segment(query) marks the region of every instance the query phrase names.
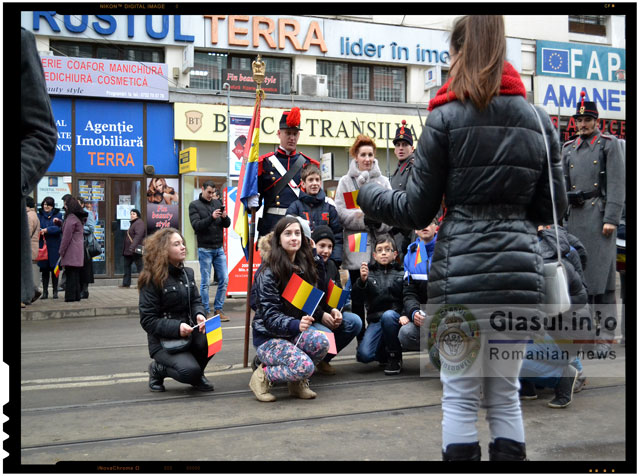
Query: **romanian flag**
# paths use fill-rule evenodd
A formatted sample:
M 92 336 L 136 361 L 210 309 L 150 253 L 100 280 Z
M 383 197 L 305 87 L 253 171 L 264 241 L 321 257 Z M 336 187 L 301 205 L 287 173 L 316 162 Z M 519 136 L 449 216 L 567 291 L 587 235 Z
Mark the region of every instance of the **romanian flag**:
M 346 192 L 343 194 L 345 202 L 345 204 L 347 209 L 358 209 L 360 208 L 358 204 L 357 203 L 357 198 L 359 191 L 360 190 L 356 190 L 351 192 Z
M 419 242 L 418 244 L 415 261 L 414 266 L 417 267 L 423 260 L 421 254 L 421 247 Z
M 60 266 L 60 262 L 61 258 L 59 258 L 57 262 L 53 272 L 57 279 L 59 276 L 61 271 Z
M 303 311 L 308 315 L 312 315 L 318 305 L 322 299 L 325 293 L 315 288 L 297 275 L 298 274 L 293 273 L 282 295 L 282 297 L 299 309 Z
M 217 315 L 205 321 L 205 327 L 208 346 L 208 358 L 220 351 L 222 346 L 222 336 L 220 316 Z
M 329 281 L 327 297 L 327 304 L 332 308 L 338 309 L 338 310 L 342 309 L 348 300 L 350 292 L 342 289 L 335 285 L 333 281 Z
M 249 256 L 249 234 L 247 202 L 249 197 L 258 195 L 258 173 L 260 114 L 260 109 L 261 95 L 258 94 L 256 100 L 254 111 L 249 130 L 249 136 L 244 148 L 243 155 L 243 160 L 239 177 L 233 222 L 233 229 L 241 238 L 241 242 L 246 259 L 248 260 Z
M 367 247 L 367 243 L 368 233 L 359 233 L 357 234 L 351 235 L 348 237 L 349 249 L 352 252 L 366 252 Z

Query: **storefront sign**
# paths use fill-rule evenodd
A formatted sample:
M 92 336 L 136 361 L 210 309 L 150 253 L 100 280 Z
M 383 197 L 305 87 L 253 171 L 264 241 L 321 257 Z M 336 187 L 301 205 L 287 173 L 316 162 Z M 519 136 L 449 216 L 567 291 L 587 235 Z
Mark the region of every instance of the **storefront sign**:
M 49 95 L 137 99 L 161 101 L 168 101 L 168 66 L 164 63 L 148 63 L 87 58 L 77 58 L 58 56 L 42 56 L 41 61 Z
M 231 126 L 230 131 L 229 154 L 229 169 L 230 177 L 234 179 L 238 179 L 241 171 L 243 151 L 249 135 L 249 130 L 252 117 L 248 116 L 231 115 L 230 120 Z
M 76 151 L 75 164 L 75 171 L 81 173 L 142 174 L 143 166 L 143 112 L 142 104 L 134 102 L 80 101 L 76 103 L 76 121 L 74 142 Z
M 545 41 L 536 41 L 536 75 L 542 75 L 585 80 L 611 82 L 617 80 L 617 70 L 626 70 L 626 53 L 624 49 L 584 44 L 568 43 Z
M 602 133 L 615 136 L 620 139 L 626 139 L 626 121 L 624 120 L 608 119 L 600 117 L 598 120 L 597 126 Z M 577 129 L 574 118 L 572 116 L 564 117 L 560 116 L 560 141 L 564 142 L 571 139 L 577 133 Z M 550 118 L 555 128 L 558 128 L 558 115 L 550 115 Z
M 396 130 L 404 118 L 411 129 L 414 137 L 419 137 L 422 127 L 418 116 L 341 112 L 310 110 L 301 110 L 301 130 L 299 144 L 304 145 L 342 146 L 350 147 L 358 134 L 368 135 L 374 139 L 378 147 L 384 147 L 388 137 L 390 144 Z M 227 142 L 227 129 L 226 106 L 188 103 L 176 103 L 174 107 L 175 115 L 175 140 L 182 140 Z M 261 112 L 261 121 L 260 144 L 279 144 L 276 132 L 283 109 L 269 108 L 262 107 Z M 251 117 L 253 107 L 232 107 L 233 115 L 240 114 Z M 189 127 L 196 112 L 202 125 L 196 131 Z
M 150 235 L 159 229 L 172 227 L 179 230 L 179 200 L 178 185 L 179 179 L 171 178 L 154 177 L 147 179 L 147 217 L 146 221 L 147 225 L 147 235 Z
M 37 208 L 40 208 L 41 201 L 46 197 L 52 197 L 54 200 L 54 207 L 63 210 L 63 204 L 61 199 L 64 195 L 72 193 L 72 184 L 63 182 L 63 177 L 57 176 L 43 176 L 36 186 L 37 194 L 36 196 L 38 201 Z
M 181 174 L 196 171 L 197 169 L 197 148 L 193 147 L 189 147 L 180 151 L 179 156 L 179 173 Z
M 253 79 L 253 76 L 251 71 L 225 69 L 222 74 L 223 82 L 229 83 L 231 91 L 254 92 L 256 91 L 256 84 Z M 279 94 L 283 93 L 281 86 L 281 73 L 266 73 L 261 87 L 266 93 Z
M 579 79 L 564 79 L 539 76 L 534 78 L 534 103 L 543 106 L 549 114 L 569 116 L 575 114 L 581 91 L 585 91 L 587 101 L 594 101 L 597 105 L 600 117 L 612 119 L 626 119 L 626 83 L 614 82 L 590 81 Z
M 55 119 L 58 137 L 54 159 L 47 171 L 50 172 L 57 172 L 70 173 L 72 168 L 72 111 L 70 99 L 56 98 L 51 98 L 52 111 Z

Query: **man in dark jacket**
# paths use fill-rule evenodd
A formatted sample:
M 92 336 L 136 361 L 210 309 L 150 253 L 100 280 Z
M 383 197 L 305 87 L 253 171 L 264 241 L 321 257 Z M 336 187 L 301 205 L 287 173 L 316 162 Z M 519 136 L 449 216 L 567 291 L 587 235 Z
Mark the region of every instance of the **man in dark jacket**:
M 36 291 L 32 274 L 31 249 L 25 198 L 30 194 L 37 183 L 46 172 L 54 158 L 57 136 L 57 131 L 46 86 L 43 70 L 37 50 L 34 35 L 22 27 L 21 32 L 21 93 L 20 114 L 21 124 L 20 128 L 21 156 L 20 162 L 21 172 L 21 258 L 20 262 L 21 272 L 21 302 L 32 302 L 40 296 Z
M 214 181 L 205 181 L 202 186 L 202 192 L 197 199 L 189 204 L 189 216 L 191 224 L 196 234 L 198 247 L 198 255 L 201 276 L 200 295 L 208 317 L 219 315 L 222 322 L 226 322 L 230 319 L 223 314 L 223 306 L 225 301 L 228 278 L 226 259 L 223 246 L 223 228 L 228 228 L 231 222 L 221 201 L 214 198 L 216 187 Z M 218 279 L 218 285 L 214 303 L 214 314 L 211 314 L 209 302 L 209 287 L 212 262 Z
M 394 190 L 405 190 L 412 167 L 415 159 L 414 154 L 413 137 L 411 129 L 406 125 L 406 121 L 402 119 L 402 125 L 397 128 L 395 136 L 393 140 L 394 148 L 394 152 L 398 160 L 398 165 L 396 170 L 390 179 L 391 188 Z M 412 230 L 394 227 L 392 232 L 401 262 L 412 240 Z

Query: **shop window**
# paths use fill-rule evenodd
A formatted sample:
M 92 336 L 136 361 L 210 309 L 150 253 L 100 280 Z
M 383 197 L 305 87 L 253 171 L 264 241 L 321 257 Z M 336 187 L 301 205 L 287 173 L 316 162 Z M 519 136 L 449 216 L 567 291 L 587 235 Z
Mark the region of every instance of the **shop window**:
M 327 75 L 329 93 L 330 97 L 346 99 L 359 99 L 392 102 L 406 102 L 406 68 L 379 66 L 366 66 L 353 64 L 324 61 L 317 61 L 317 74 Z
M 245 71 L 247 74 L 252 75 L 252 63 L 257 57 L 253 56 L 229 55 L 223 53 L 205 52 L 196 51 L 194 54 L 194 67 L 190 73 L 190 88 L 203 89 L 221 90 L 225 81 L 222 76 L 224 70 L 228 69 Z M 290 58 L 268 57 L 261 57 L 266 66 L 266 73 L 280 73 L 281 83 L 280 90 L 282 94 L 289 94 L 291 89 L 291 76 L 292 66 Z
M 606 36 L 606 26 L 607 16 L 601 15 L 569 15 L 569 32 L 585 34 L 597 36 Z
M 125 45 L 114 45 L 99 43 L 87 43 L 50 40 L 50 49 L 55 56 L 81 57 L 113 60 L 136 61 L 151 63 L 164 63 L 164 48 L 145 47 Z

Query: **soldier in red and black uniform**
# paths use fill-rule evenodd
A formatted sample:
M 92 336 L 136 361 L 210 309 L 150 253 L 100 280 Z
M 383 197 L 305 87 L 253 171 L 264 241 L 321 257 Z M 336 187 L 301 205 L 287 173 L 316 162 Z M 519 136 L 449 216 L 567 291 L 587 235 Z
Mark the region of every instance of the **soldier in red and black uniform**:
M 277 135 L 281 143 L 276 151 L 264 155 L 259 158 L 258 187 L 260 198 L 264 206 L 262 217 L 258 221 L 258 228 L 259 236 L 263 236 L 269 233 L 280 219 L 286 215 L 287 208 L 297 199 L 300 192 L 301 179 L 300 174 L 302 168 L 310 163 L 320 166 L 319 162 L 297 151 L 296 147 L 300 136 L 300 109 L 296 107 L 284 112 L 281 118 Z

